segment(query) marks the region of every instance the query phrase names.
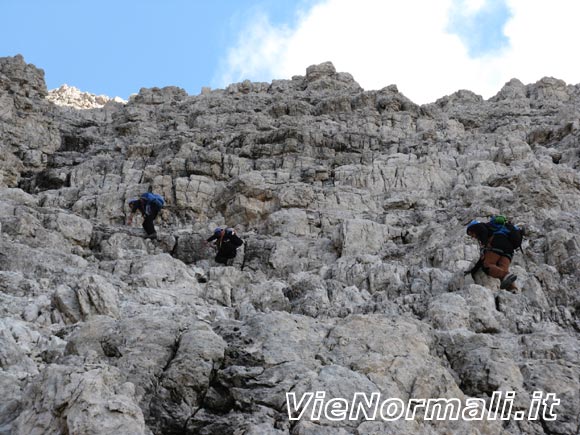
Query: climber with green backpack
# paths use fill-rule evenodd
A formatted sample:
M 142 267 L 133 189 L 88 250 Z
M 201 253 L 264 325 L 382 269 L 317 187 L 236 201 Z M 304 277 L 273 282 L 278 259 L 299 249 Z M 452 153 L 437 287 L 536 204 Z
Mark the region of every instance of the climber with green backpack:
M 154 225 L 154 221 L 160 211 L 164 207 L 165 202 L 162 196 L 153 193 L 150 191 L 142 194 L 139 198 L 131 199 L 129 202 L 129 207 L 131 211 L 126 224 L 131 225 L 135 213 L 139 211 L 142 215 L 144 219 L 142 225 L 146 233 L 145 238 L 156 239 L 157 235 Z
M 509 272 L 509 267 L 515 251 L 518 247 L 521 251 L 521 246 L 524 234 L 524 229 L 513 224 L 503 215 L 491 216 L 489 222 L 484 223 L 473 219 L 467 226 L 467 234 L 478 241 L 481 247 L 481 256 L 474 268 L 467 272 L 473 274 L 480 268 L 488 275 L 501 280 L 500 288 L 515 291 L 519 290 L 514 283 L 517 278 L 517 276 Z

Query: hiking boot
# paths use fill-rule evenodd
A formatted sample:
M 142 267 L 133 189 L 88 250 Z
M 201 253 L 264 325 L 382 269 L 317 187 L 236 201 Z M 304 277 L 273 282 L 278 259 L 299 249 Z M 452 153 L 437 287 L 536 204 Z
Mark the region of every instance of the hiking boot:
M 144 237 L 145 239 L 149 239 L 156 240 L 157 238 L 157 233 L 151 233 L 153 234 L 149 234 Z
M 506 289 L 511 286 L 511 285 L 517 278 L 517 276 L 513 274 L 507 274 L 501 282 L 500 287 L 500 289 Z

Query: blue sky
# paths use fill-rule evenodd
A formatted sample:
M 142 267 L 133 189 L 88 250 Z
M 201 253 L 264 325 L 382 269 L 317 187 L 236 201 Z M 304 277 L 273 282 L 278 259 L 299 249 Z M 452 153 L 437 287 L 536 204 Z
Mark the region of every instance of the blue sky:
M 511 17 L 511 12 L 506 2 L 502 0 L 490 0 L 483 3 L 480 8 L 471 11 L 465 2 L 455 1 L 449 14 L 449 23 L 447 30 L 452 34 L 459 36 L 461 40 L 465 45 L 468 51 L 469 56 L 474 57 L 482 56 L 499 51 L 509 46 L 509 40 L 503 30 L 508 21 Z
M 106 0 L 93 1 L 75 0 L 1 0 L 0 57 L 22 54 L 27 62 L 45 70 L 45 77 L 49 90 L 65 83 L 91 93 L 126 97 L 144 87 L 175 85 L 183 87 L 191 94 L 199 93 L 202 86 L 217 86 L 214 76 L 219 67 L 220 59 L 253 15 L 258 12 L 266 13 L 275 24 L 292 22 L 295 7 L 307 3 L 288 0 L 218 0 L 214 1 L 160 0 L 118 1 Z
M 518 78 L 525 83 L 534 82 L 545 76 L 560 78 L 571 84 L 580 82 L 579 71 L 573 58 L 580 35 L 576 21 L 580 11 L 577 0 L 552 0 L 548 8 L 543 0 L 317 0 L 116 0 L 87 1 L 83 0 L 0 0 L 0 57 L 22 54 L 26 61 L 44 69 L 48 88 L 53 89 L 65 83 L 91 93 L 125 98 L 145 87 L 176 85 L 196 96 L 205 85 L 216 89 L 241 80 L 268 81 L 303 75 L 309 65 L 332 60 L 338 71 L 349 72 L 366 89 L 380 89 L 393 83 L 414 102 L 426 103 L 460 89 L 469 89 L 487 98 L 494 96 L 510 78 Z

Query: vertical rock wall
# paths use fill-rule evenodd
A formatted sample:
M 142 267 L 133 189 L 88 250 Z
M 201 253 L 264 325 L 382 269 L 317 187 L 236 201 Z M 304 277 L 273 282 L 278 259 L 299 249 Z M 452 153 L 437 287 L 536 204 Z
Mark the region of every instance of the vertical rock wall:
M 549 77 L 526 86 L 514 78 L 489 101 L 464 89 L 428 105 L 417 106 L 393 86 L 365 92 L 348 73 L 337 73 L 331 63 L 308 67 L 306 75 L 265 83 L 244 82 L 191 97 L 178 87 L 143 89 L 125 104 L 111 100 L 101 108 L 82 110 L 50 103 L 42 71 L 18 57 L 0 59 L 0 416 L 0 434 L 94 433 L 193 434 L 573 434 L 580 425 L 580 315 L 580 88 Z M 534 391 L 554 392 L 560 400 L 557 421 L 430 421 L 419 409 L 413 421 L 303 419 L 290 421 L 285 394 L 325 391 L 328 398 L 352 398 L 355 392 L 379 393 L 385 398 L 446 398 L 491 400 L 495 391 L 515 391 L 514 410 L 528 412 Z M 528 238 L 512 265 L 522 292 L 500 291 L 497 280 L 462 273 L 478 258 L 478 247 L 465 237 L 465 222 L 500 212 L 527 226 Z M 150 188 L 166 197 L 167 205 L 158 218 L 159 241 L 144 240 L 138 223 L 126 227 L 127 200 Z M 245 242 L 232 267 L 219 267 L 203 242 L 218 225 L 234 226 Z

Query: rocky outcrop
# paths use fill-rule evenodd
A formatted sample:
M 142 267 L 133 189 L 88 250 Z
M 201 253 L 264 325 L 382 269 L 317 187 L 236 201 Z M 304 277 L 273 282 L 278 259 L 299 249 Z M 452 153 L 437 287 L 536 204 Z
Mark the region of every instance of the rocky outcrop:
M 126 103 L 113 101 L 85 110 L 58 105 L 46 90 L 42 71 L 18 57 L 0 59 L 0 389 L 0 433 L 287 434 L 467 434 L 575 434 L 580 404 L 580 271 L 580 172 L 580 88 L 549 77 L 527 86 L 514 78 L 489 101 L 465 89 L 424 106 L 415 105 L 394 86 L 365 92 L 348 73 L 337 73 L 332 63 L 310 66 L 305 75 L 266 83 L 243 82 L 192 97 L 178 87 L 143 89 Z M 534 391 L 558 396 L 557 419 L 493 421 L 432 421 L 418 408 L 414 420 L 328 419 L 289 419 L 285 393 L 325 392 L 327 398 L 352 398 L 355 392 L 402 399 L 481 399 L 491 408 L 495 391 L 514 392 L 513 411 L 530 412 Z M 464 275 L 480 251 L 465 235 L 465 222 L 500 212 L 525 225 L 529 236 L 512 264 L 521 292 L 501 291 L 497 281 L 482 274 Z M 159 241 L 144 240 L 138 221 L 126 227 L 127 200 L 150 188 L 164 196 L 167 204 L 158 217 Z M 218 225 L 234 226 L 245 242 L 232 267 L 219 266 L 204 241 Z
M 119 97 L 110 98 L 104 95 L 95 95 L 85 92 L 81 92 L 78 88 L 64 84 L 58 88 L 49 91 L 46 99 L 60 106 L 71 107 L 77 109 L 90 109 L 103 108 L 108 102 L 125 103 L 127 102 Z

